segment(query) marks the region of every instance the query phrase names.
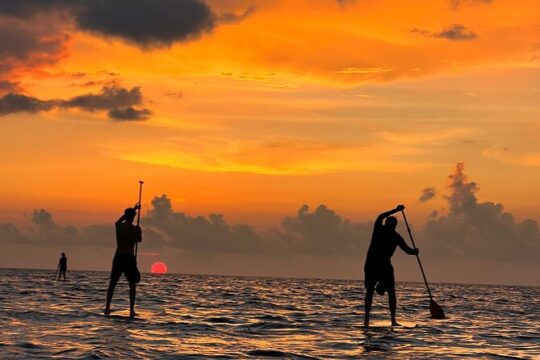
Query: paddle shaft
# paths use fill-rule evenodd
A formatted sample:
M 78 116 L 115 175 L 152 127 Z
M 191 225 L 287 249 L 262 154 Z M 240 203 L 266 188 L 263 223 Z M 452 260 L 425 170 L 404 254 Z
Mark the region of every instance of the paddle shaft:
M 142 204 L 141 206 L 142 196 L 142 186 L 144 182 L 143 181 L 139 181 L 139 196 L 138 200 L 139 208 L 137 214 L 137 227 L 139 227 L 140 223 L 140 219 Z M 138 240 L 135 245 L 135 258 L 137 258 L 138 244 Z
M 423 278 L 429 295 L 431 301 L 432 300 L 432 296 L 423 268 L 418 254 L 416 254 L 416 256 Z M 416 249 L 416 248 L 412 234 L 405 214 L 403 210 L 401 210 L 406 226 L 408 233 L 412 243 L 414 249 Z

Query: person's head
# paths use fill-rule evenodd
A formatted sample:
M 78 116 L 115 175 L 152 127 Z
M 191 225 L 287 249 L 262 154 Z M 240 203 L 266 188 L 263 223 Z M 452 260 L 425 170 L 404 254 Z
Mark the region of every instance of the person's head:
M 124 212 L 124 216 L 127 222 L 131 223 L 134 221 L 136 214 L 136 210 L 132 208 L 126 208 Z
M 65 253 L 63 251 L 61 254 L 62 257 L 65 257 Z
M 397 226 L 398 221 L 397 220 L 394 216 L 390 216 L 386 218 L 385 222 L 385 226 L 391 229 L 391 230 L 395 230 Z

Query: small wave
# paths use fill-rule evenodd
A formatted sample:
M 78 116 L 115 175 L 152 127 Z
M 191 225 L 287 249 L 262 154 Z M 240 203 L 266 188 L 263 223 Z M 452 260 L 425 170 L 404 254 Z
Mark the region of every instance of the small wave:
M 299 359 L 308 359 L 317 360 L 318 358 L 289 352 L 285 352 L 277 350 L 267 349 L 257 349 L 246 352 L 248 356 L 258 357 L 277 358 Z
M 211 317 L 206 319 L 207 322 L 216 323 L 221 323 L 232 324 L 237 323 L 237 321 L 231 318 L 227 317 Z
M 27 342 L 16 343 L 18 344 L 14 345 L 21 348 L 30 349 L 38 349 L 43 348 L 43 346 L 36 344 L 27 341 Z

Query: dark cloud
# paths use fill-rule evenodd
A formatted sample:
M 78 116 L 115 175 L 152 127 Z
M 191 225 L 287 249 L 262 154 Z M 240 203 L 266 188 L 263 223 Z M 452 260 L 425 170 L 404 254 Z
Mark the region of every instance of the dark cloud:
M 128 108 L 114 109 L 108 111 L 108 116 L 112 119 L 120 121 L 141 121 L 146 120 L 152 115 L 151 111 L 145 108 L 141 109 L 136 109 L 132 107 L 126 107 Z
M 120 38 L 144 48 L 150 48 L 164 46 L 170 46 L 174 43 L 194 38 L 212 30 L 219 23 L 227 23 L 241 21 L 253 12 L 253 8 L 249 8 L 240 14 L 228 13 L 217 15 L 203 0 L 117 0 L 113 1 L 89 0 L 70 1 L 66 0 L 45 0 L 41 1 L 25 0 L 3 0 L 0 4 L 0 13 L 11 17 L 26 18 L 39 14 L 50 12 L 58 12 L 69 14 L 78 28 L 82 30 L 92 32 L 103 36 Z
M 83 4 L 85 0 L 76 1 L 66 0 L 4 0 L 0 2 L 0 14 L 24 18 L 34 14 L 56 10 L 64 8 L 69 9 L 73 9 Z
M 464 25 L 460 24 L 454 24 L 447 27 L 440 32 L 432 35 L 438 38 L 443 38 L 454 41 L 464 41 L 473 40 L 477 38 L 477 34 L 467 29 Z
M 75 108 L 90 112 L 99 111 L 107 111 L 110 118 L 116 120 L 145 120 L 150 117 L 151 111 L 145 108 L 137 109 L 132 106 L 142 105 L 143 98 L 140 87 L 134 87 L 130 89 L 116 86 L 105 86 L 99 94 L 86 94 L 77 96 L 67 100 L 58 99 L 48 100 L 44 100 L 20 94 L 8 94 L 0 99 L 0 116 L 21 112 L 28 112 L 33 113 L 41 111 L 47 111 L 57 107 L 66 109 Z
M 0 116 L 4 116 L 9 114 L 21 112 L 27 112 L 34 113 L 42 111 L 47 111 L 51 109 L 56 105 L 56 101 L 46 101 L 40 100 L 36 98 L 20 94 L 12 94 L 10 93 L 0 98 Z
M 502 204 L 490 202 L 479 202 L 476 196 L 479 186 L 474 182 L 469 182 L 464 172 L 464 164 L 460 163 L 456 167 L 454 173 L 449 176 L 450 183 L 449 185 L 450 193 L 446 198 L 448 205 L 448 214 L 428 220 L 424 228 L 423 236 L 429 248 L 436 254 L 447 257 L 478 258 L 507 261 L 527 262 L 536 261 L 540 255 L 540 235 L 538 222 L 531 219 L 526 219 L 520 222 L 515 220 L 511 213 L 505 212 Z
M 80 29 L 87 30 L 103 35 L 119 37 L 143 47 L 169 46 L 175 42 L 185 40 L 199 35 L 212 29 L 215 25 L 215 20 L 212 11 L 204 2 L 197 0 L 117 0 L 113 1 L 85 1 L 85 5 L 76 15 L 76 21 Z
M 429 188 L 424 188 L 420 197 L 419 196 L 419 201 L 422 202 L 426 202 L 432 199 L 436 194 L 436 189 L 433 187 L 427 187 Z
M 433 32 L 422 29 L 412 29 L 411 33 L 417 34 L 423 36 L 427 36 L 437 38 L 442 38 L 453 41 L 466 41 L 475 40 L 478 36 L 477 34 L 467 29 L 464 25 L 460 24 L 453 24 L 446 27 L 439 32 Z
M 60 102 L 60 106 L 68 108 L 79 108 L 86 111 L 91 111 L 104 110 L 128 107 L 134 105 L 140 105 L 142 102 L 142 94 L 139 87 L 134 87 L 130 89 L 114 86 L 104 87 L 101 93 L 97 94 L 86 94 L 74 97 L 68 100 Z

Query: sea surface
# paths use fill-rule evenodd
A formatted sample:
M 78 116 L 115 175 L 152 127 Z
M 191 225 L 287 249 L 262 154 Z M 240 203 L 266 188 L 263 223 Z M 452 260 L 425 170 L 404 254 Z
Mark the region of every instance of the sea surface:
M 373 328 L 363 329 L 363 285 L 361 281 L 241 277 L 144 274 L 138 290 L 138 318 L 133 320 L 121 316 L 107 317 L 102 315 L 108 282 L 108 272 L 68 271 L 68 282 L 54 281 L 54 271 L 0 269 L 0 359 L 30 359 L 47 358 L 70 359 L 141 359 L 269 358 L 300 359 L 354 358 L 387 359 L 430 358 L 440 359 L 473 357 L 489 359 L 510 358 L 540 358 L 540 287 L 432 284 L 436 300 L 444 309 L 448 317 L 445 321 L 429 319 L 428 300 L 423 283 L 398 283 L 398 318 L 405 327 L 389 328 L 387 297 L 375 295 L 373 311 Z M 128 289 L 123 278 L 113 298 L 113 309 L 124 316 L 128 307 Z

